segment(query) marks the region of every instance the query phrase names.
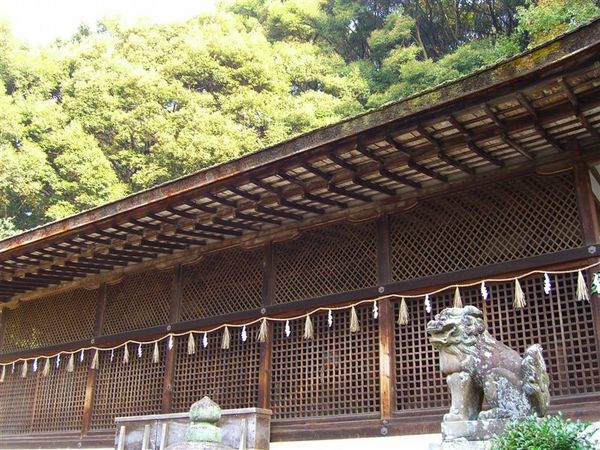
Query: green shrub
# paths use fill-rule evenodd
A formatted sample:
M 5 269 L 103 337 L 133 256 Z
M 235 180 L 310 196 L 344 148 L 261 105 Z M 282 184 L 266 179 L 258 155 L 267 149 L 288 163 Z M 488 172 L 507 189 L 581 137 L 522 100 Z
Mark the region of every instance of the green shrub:
M 561 415 L 547 417 L 542 419 L 532 418 L 508 425 L 504 433 L 494 440 L 493 450 L 592 450 L 596 448 L 591 438 L 593 432 L 589 424 L 578 421 L 574 422 L 568 419 L 564 419 Z

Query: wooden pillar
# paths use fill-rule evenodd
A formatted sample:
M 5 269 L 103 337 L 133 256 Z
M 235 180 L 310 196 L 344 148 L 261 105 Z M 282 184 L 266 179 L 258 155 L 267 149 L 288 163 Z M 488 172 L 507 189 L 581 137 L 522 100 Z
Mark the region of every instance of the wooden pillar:
M 600 241 L 600 227 L 595 204 L 595 196 L 592 190 L 589 169 L 585 163 L 576 163 L 573 168 L 574 174 L 579 213 L 582 227 L 583 239 L 584 245 L 594 245 Z M 597 294 L 591 297 L 591 305 L 595 331 L 596 341 L 600 358 L 600 298 Z M 597 258 L 589 261 L 596 262 Z
M 393 305 L 389 299 L 379 301 L 379 317 L 378 321 L 379 337 L 379 362 L 380 384 L 380 411 L 382 419 L 390 419 L 396 408 L 396 367 L 395 363 L 394 310 Z M 389 216 L 384 214 L 378 221 L 376 229 L 377 237 L 377 264 L 378 282 L 380 286 L 387 283 L 391 282 L 391 246 Z
M 273 335 L 273 330 L 272 323 L 268 323 L 268 334 L 265 342 L 260 344 L 259 380 L 258 399 L 258 407 L 266 409 L 270 409 L 271 405 L 271 390 L 272 368 L 272 357 Z
M 385 214 L 379 218 L 376 224 L 377 241 L 377 264 L 378 284 L 384 284 L 392 281 L 391 264 L 391 247 L 390 226 L 389 215 Z
M 588 168 L 585 163 L 578 163 L 573 166 L 579 213 L 581 221 L 584 241 L 584 245 L 593 245 L 599 242 L 600 235 L 600 228 L 595 203 L 595 197 L 592 190 L 590 177 Z
M 0 310 L 0 352 L 3 346 L 4 338 L 6 332 L 6 328 L 8 319 L 9 311 L 6 307 Z
M 258 407 L 268 409 L 272 406 L 270 399 L 271 390 L 272 360 L 273 332 L 273 328 L 272 323 L 268 322 L 268 333 L 265 342 L 260 344 L 259 378 L 258 397 Z M 264 248 L 263 271 L 262 300 L 262 304 L 263 308 L 273 304 L 275 281 L 275 257 L 273 244 L 269 241 Z
M 88 368 L 86 386 L 82 424 L 82 435 L 86 435 L 90 428 L 93 412 L 93 405 L 95 389 L 97 377 L 97 369 Z M 102 283 L 99 288 L 96 306 L 96 313 L 94 325 L 93 336 L 95 338 L 101 335 L 102 331 L 105 312 L 107 292 L 107 287 L 106 283 Z
M 172 406 L 172 397 L 173 383 L 175 371 L 176 357 L 177 347 L 175 341 L 173 347 L 166 350 L 165 371 L 163 387 L 162 404 L 162 413 L 170 413 Z M 169 318 L 169 323 L 175 323 L 179 321 L 181 304 L 183 276 L 183 272 L 181 264 L 176 264 L 174 271 L 171 292 L 171 300 Z

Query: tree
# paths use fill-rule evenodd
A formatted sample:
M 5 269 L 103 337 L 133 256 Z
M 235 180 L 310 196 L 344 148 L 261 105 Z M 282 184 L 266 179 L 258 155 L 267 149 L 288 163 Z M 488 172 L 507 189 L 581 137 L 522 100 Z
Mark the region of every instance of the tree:
M 517 7 L 517 17 L 519 21 L 519 30 L 527 35 L 530 41 L 530 46 L 534 46 L 560 35 L 596 17 L 600 14 L 600 10 L 593 0 L 539 0 L 536 2 L 528 0 L 525 6 Z

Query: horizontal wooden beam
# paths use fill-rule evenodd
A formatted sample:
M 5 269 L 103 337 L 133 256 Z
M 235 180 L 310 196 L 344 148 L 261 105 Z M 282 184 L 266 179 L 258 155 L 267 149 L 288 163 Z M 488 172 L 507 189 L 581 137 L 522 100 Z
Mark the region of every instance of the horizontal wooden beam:
M 239 230 L 217 227 L 211 225 L 201 224 L 199 223 L 194 226 L 194 230 L 220 235 L 237 236 L 241 236 L 243 233 Z M 229 224 L 222 224 L 228 226 L 235 227 L 235 224 L 232 225 L 228 223 Z
M 181 229 L 178 229 L 175 233 L 179 235 L 192 237 L 202 239 L 209 239 L 221 241 L 225 239 L 222 235 L 214 234 L 210 234 L 205 232 L 185 230 Z

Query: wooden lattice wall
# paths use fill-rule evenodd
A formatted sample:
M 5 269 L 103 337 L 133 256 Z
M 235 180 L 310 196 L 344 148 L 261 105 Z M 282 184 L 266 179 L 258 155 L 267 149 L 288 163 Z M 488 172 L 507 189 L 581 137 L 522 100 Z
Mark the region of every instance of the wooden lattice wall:
M 57 370 L 50 370 L 48 376 L 43 377 L 41 364 L 33 373 L 33 362 L 28 363 L 29 374 L 25 378 L 21 377 L 22 364 L 17 364 L 14 371 L 8 370 L 4 381 L 0 387 L 0 434 L 24 434 L 41 432 L 76 431 L 81 429 L 88 367 L 90 363 L 89 357 L 84 355 L 83 362 L 77 356 L 73 373 L 65 370 L 67 362 L 64 358 L 62 362 L 62 368 Z
M 188 340 L 187 336 L 177 339 L 177 353 L 175 373 L 173 388 L 173 412 L 180 412 L 187 411 L 192 403 L 207 395 L 223 408 L 241 408 L 258 405 L 258 388 L 260 344 L 256 342 L 258 326 L 247 328 L 247 342 L 242 342 L 240 337 L 241 329 L 231 330 L 231 341 L 230 348 L 226 350 L 221 348 L 221 333 L 214 333 L 207 336 L 208 342 L 207 348 L 203 348 L 201 335 L 197 337 L 197 354 L 188 355 L 187 348 Z
M 272 300 L 280 309 L 282 304 L 378 285 L 377 233 L 375 223 L 341 223 L 305 232 L 293 241 L 273 243 L 273 267 L 266 267 L 267 251 L 235 248 L 205 256 L 200 260 L 176 270 L 154 271 L 126 275 L 120 283 L 107 286 L 101 335 L 129 332 L 172 322 L 172 302 L 180 299 L 179 321 L 184 322 L 259 308 Z M 415 210 L 390 216 L 391 270 L 394 280 L 414 279 L 583 246 L 583 241 L 572 175 L 564 174 L 552 177 L 530 177 L 454 195 L 421 201 Z M 349 311 L 333 312 L 333 326 L 328 328 L 326 313 L 313 315 L 314 340 L 302 339 L 304 320 L 290 321 L 291 337 L 285 337 L 283 321 L 272 324 L 270 400 L 276 422 L 337 417 L 376 417 L 380 414 L 379 331 L 370 303 L 357 308 L 361 326 L 358 333 L 349 333 Z M 534 341 L 543 344 L 552 381 L 552 396 L 557 397 L 600 392 L 599 352 L 590 305 L 573 299 L 576 281 L 573 275 L 554 276 L 552 295 L 543 294 L 541 277 L 525 280 L 522 285 L 529 302 L 525 311 L 512 309 L 512 283 L 490 284 L 490 299 L 484 305 L 478 288 L 462 290 L 463 302 L 483 308 L 492 334 L 521 352 Z M 221 332 L 209 334 L 209 348 L 202 348 L 201 335 L 197 335 L 196 354 L 187 355 L 187 335 L 176 339 L 172 385 L 171 411 L 185 411 L 192 402 L 207 394 L 226 408 L 258 406 L 262 344 L 256 343 L 257 324 L 248 328 L 248 341 L 240 341 L 240 329 L 231 328 L 231 349 L 221 350 Z M 21 379 L 19 364 L 0 386 L 0 434 L 24 434 L 81 429 L 89 359 L 68 374 L 64 357 L 59 370 L 52 369 L 48 378 L 41 377 L 41 369 Z M 122 364 L 123 350 L 102 354 L 94 385 L 91 430 L 112 430 L 115 416 L 159 413 L 163 408 L 168 349 L 163 342 L 159 364 L 152 363 L 152 346 L 144 346 L 141 359 L 137 357 L 137 345 L 129 344 L 130 364 Z M 6 313 L 2 354 L 93 338 L 97 302 L 103 298 L 98 290 L 74 290 L 24 304 Z M 432 316 L 426 313 L 421 299 L 408 301 L 411 324 L 395 328 L 396 408 L 399 414 L 444 407 L 448 404 L 447 388 L 438 368 L 437 355 L 427 342 L 425 324 Z M 431 297 L 434 313 L 451 304 L 452 292 Z M 265 289 L 265 277 L 271 268 L 273 289 Z
M 108 286 L 107 293 L 103 334 L 112 334 L 164 324 L 168 322 L 169 314 L 169 306 L 171 301 L 172 279 L 173 275 L 172 271 L 149 271 L 126 276 L 121 282 L 115 285 Z
M 31 428 L 33 413 L 33 407 L 37 382 L 37 377 L 33 376 L 22 378 L 17 368 L 14 372 L 9 369 L 9 373 L 1 386 L 0 415 L 0 432 L 6 434 L 22 434 L 31 432 Z
M 5 353 L 34 348 L 45 347 L 55 344 L 60 344 L 92 337 L 95 316 L 96 300 L 98 294 L 97 290 L 76 289 L 52 296 L 36 301 L 26 302 L 13 310 L 3 311 L 2 315 L 7 313 L 6 326 L 1 352 Z
M 323 229 L 306 232 L 295 240 L 277 244 L 275 248 L 276 274 L 275 303 L 283 303 L 371 286 L 377 283 L 375 223 L 355 224 L 343 223 Z
M 260 307 L 262 296 L 262 272 L 263 254 L 262 250 L 244 251 L 238 248 L 219 253 L 208 255 L 195 265 L 184 267 L 181 312 L 181 320 L 184 321 L 221 315 Z
M 463 304 L 470 304 L 482 309 L 489 331 L 494 337 L 522 354 L 528 346 L 537 343 L 542 345 L 551 381 L 551 394 L 554 399 L 561 396 L 600 391 L 600 363 L 598 359 L 599 349 L 595 337 L 592 313 L 590 303 L 576 300 L 577 274 L 551 276 L 553 289 L 549 296 L 543 292 L 543 278 L 539 276 L 523 280 L 521 285 L 528 303 L 524 309 L 517 311 L 512 307 L 514 282 L 488 284 L 489 298 L 486 303 L 482 300 L 479 286 L 460 290 Z M 398 411 L 410 411 L 449 406 L 449 398 L 444 378 L 439 369 L 437 353 L 427 341 L 426 325 L 434 314 L 451 305 L 455 294 L 451 291 L 431 297 L 432 313 L 427 313 L 422 299 L 408 300 L 410 323 L 405 326 L 396 325 L 397 407 Z M 396 302 L 396 316 L 400 304 Z
M 391 223 L 392 251 L 392 272 L 394 280 L 406 280 L 482 266 L 558 251 L 583 245 L 581 228 L 572 174 L 550 177 L 528 177 L 471 191 L 423 201 L 412 211 L 393 216 Z
M 114 354 L 102 352 L 99 359 L 99 366 L 95 390 L 91 429 L 112 429 L 114 425 L 114 418 L 120 416 L 139 415 L 161 413 L 163 384 L 165 372 L 165 342 L 159 345 L 160 357 L 158 364 L 153 362 L 153 345 L 142 346 L 142 357 L 138 356 L 138 345 L 128 344 L 129 354 L 129 360 L 128 364 L 123 364 L 124 349 L 115 349 Z
M 354 333 L 349 332 L 350 318 L 350 311 L 333 312 L 332 328 L 328 327 L 328 313 L 313 315 L 314 339 L 305 341 L 302 336 L 304 324 L 302 320 L 290 322 L 291 335 L 286 338 L 284 322 L 276 323 L 273 329 L 272 386 L 271 397 L 271 406 L 275 420 L 311 417 L 376 414 L 379 410 L 379 365 L 378 328 L 370 306 L 361 306 L 356 309 L 360 324 L 360 332 Z

